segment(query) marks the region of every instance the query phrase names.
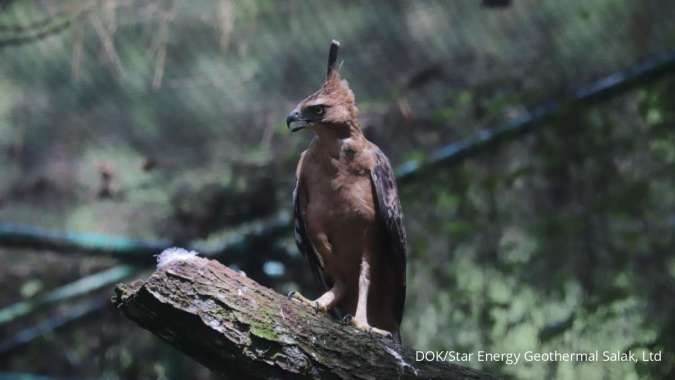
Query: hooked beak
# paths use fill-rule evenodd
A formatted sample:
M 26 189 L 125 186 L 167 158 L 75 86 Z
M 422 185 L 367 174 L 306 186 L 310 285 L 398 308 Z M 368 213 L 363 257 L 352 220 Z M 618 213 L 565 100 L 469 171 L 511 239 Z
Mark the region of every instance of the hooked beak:
M 299 112 L 294 110 L 286 116 L 286 124 L 289 129 L 293 132 L 303 129 L 307 126 L 307 122 L 301 116 Z M 293 126 L 294 122 L 297 125 Z

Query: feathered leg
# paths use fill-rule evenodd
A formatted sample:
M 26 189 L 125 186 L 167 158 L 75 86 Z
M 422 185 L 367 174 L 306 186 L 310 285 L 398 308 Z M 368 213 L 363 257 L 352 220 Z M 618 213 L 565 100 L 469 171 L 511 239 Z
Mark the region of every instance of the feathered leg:
M 358 284 L 358 295 L 357 306 L 355 314 L 351 321 L 352 325 L 361 330 L 371 333 L 376 333 L 381 335 L 390 337 L 392 336 L 391 332 L 370 326 L 368 322 L 367 313 L 367 305 L 370 286 L 370 275 L 371 269 L 369 261 L 367 259 L 368 255 L 364 255 L 361 263 Z

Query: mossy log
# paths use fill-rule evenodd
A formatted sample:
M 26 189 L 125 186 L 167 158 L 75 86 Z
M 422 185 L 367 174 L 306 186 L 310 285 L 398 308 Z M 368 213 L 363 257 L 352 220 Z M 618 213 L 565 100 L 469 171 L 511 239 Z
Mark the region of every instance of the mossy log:
M 393 379 L 404 378 L 447 379 L 484 379 L 490 376 L 472 369 L 444 362 L 416 362 L 414 350 L 401 347 L 389 338 L 371 335 L 339 322 L 329 316 L 260 285 L 242 273 L 233 270 L 214 260 L 191 256 L 178 259 L 162 264 L 147 280 L 118 285 L 112 303 L 128 317 L 223 377 L 232 378 L 268 378 Z

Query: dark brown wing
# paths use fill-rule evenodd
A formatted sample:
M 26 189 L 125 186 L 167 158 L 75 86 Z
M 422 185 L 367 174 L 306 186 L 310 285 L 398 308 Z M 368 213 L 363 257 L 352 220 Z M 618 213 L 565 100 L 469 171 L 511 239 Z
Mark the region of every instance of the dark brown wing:
M 395 279 L 393 291 L 396 297 L 393 311 L 400 325 L 404 309 L 406 290 L 406 270 L 407 240 L 403 222 L 403 217 L 393 171 L 387 158 L 381 150 L 373 145 L 376 156 L 376 162 L 371 174 L 372 181 L 376 191 L 378 212 L 378 217 L 384 226 L 384 251 L 387 256 L 384 261 L 389 265 Z
M 302 187 L 299 180 L 300 176 L 302 161 L 301 157 L 297 173 L 296 184 L 293 193 L 294 223 L 294 235 L 296 244 L 299 250 L 306 259 L 315 277 L 324 288 L 324 291 L 328 290 L 332 285 L 327 283 L 321 262 L 307 233 L 307 228 L 303 217 L 301 197 L 304 197 Z

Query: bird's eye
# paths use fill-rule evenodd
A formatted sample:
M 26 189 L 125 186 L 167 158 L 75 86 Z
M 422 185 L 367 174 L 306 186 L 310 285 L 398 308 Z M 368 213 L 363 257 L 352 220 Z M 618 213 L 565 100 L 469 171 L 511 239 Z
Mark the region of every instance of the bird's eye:
M 321 116 L 322 115 L 325 113 L 325 107 L 322 105 L 316 105 L 308 107 L 308 111 L 312 114 Z

